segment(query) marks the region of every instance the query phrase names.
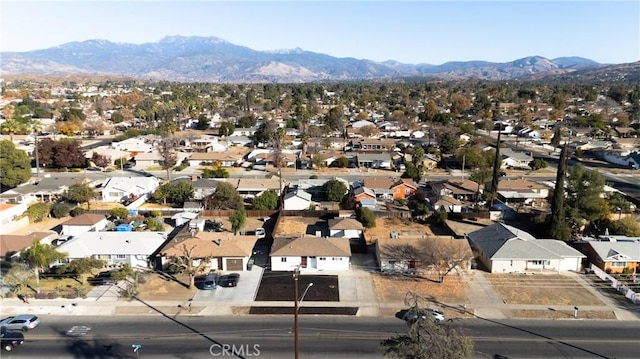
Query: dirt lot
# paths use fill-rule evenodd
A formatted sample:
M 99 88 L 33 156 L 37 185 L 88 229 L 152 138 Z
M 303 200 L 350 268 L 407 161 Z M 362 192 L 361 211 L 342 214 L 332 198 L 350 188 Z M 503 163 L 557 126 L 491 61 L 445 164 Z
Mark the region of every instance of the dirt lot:
M 571 277 L 554 274 L 531 274 L 527 275 L 513 274 L 493 274 L 485 273 L 484 275 L 489 282 L 507 304 L 561 305 L 604 305 L 601 301 L 588 291 Z
M 376 227 L 366 229 L 365 236 L 368 245 L 375 243 L 376 238 L 385 237 L 383 238 L 388 238 L 391 231 L 404 232 L 419 232 L 428 235 L 434 235 L 429 226 L 418 223 L 408 219 L 396 218 L 378 218 L 376 221 Z
M 197 290 L 195 287 L 189 289 L 184 285 L 189 283 L 189 278 L 185 275 L 176 275 L 176 279 L 181 282 L 178 282 L 169 278 L 169 276 L 164 276 L 154 273 L 147 275 L 144 283 L 139 288 L 138 297 L 142 300 L 151 300 L 158 301 L 169 300 L 186 301 L 192 299 Z
M 456 304 L 470 303 L 467 297 L 467 285 L 460 276 L 446 276 L 444 283 L 436 283 L 432 278 L 421 276 L 395 275 L 374 274 L 372 277 L 377 298 L 380 303 L 400 303 L 404 302 L 407 292 L 412 292 L 424 297 L 433 302 Z
M 321 230 L 326 231 L 328 228 L 326 222 L 315 217 L 281 217 L 276 233 L 273 234 L 274 237 L 287 236 L 299 235 L 307 233 L 315 235 L 315 230 Z M 321 224 L 315 225 L 318 222 L 324 222 Z
M 294 301 L 294 281 L 293 276 L 289 273 L 269 272 L 265 271 L 262 278 L 255 301 Z M 304 297 L 304 301 L 339 301 L 339 292 L 338 277 L 334 275 L 300 275 L 298 286 L 299 290 L 299 294 L 301 297 L 309 284 L 313 283 Z

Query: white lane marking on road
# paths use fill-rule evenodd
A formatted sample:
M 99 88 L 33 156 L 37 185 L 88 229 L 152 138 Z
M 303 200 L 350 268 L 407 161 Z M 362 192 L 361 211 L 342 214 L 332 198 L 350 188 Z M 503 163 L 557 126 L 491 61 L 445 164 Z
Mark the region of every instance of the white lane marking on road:
M 69 336 L 79 336 L 86 335 L 91 329 L 91 327 L 85 326 L 73 326 L 65 333 Z

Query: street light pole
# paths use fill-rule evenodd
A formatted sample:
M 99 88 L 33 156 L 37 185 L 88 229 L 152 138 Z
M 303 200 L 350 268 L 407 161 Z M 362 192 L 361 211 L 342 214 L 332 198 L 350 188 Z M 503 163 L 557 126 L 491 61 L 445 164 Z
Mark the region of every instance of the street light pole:
M 296 268 L 293 275 L 294 281 L 294 351 L 294 355 L 295 359 L 299 359 L 299 347 L 298 324 L 298 291 L 299 275 L 300 271 L 298 266 Z
M 298 323 L 299 305 L 301 304 L 305 297 L 308 291 L 313 285 L 313 283 L 308 284 L 299 300 L 298 299 L 299 287 L 299 283 L 300 267 L 296 267 L 293 274 L 294 282 L 294 343 L 294 347 L 295 359 L 299 359 L 299 346 Z

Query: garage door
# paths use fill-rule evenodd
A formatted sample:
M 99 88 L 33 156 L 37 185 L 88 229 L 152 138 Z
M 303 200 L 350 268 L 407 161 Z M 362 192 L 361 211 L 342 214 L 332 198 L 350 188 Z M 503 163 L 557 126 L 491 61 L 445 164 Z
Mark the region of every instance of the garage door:
M 243 270 L 243 266 L 242 259 L 227 259 L 226 262 L 227 271 L 241 271 Z

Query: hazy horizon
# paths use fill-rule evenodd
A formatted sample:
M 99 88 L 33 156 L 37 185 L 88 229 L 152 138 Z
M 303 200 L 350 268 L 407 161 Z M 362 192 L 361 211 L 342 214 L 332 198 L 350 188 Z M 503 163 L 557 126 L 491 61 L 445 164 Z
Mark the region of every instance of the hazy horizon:
M 76 41 L 97 40 L 136 44 L 157 42 L 168 36 L 185 36 L 216 37 L 237 45 L 260 51 L 269 51 L 299 48 L 336 57 L 350 57 L 381 62 L 392 60 L 412 64 L 423 63 L 437 65 L 452 61 L 471 61 L 508 62 L 530 56 L 540 56 L 550 59 L 575 56 L 610 64 L 628 63 L 640 60 L 640 1 L 601 2 L 593 1 L 419 1 L 386 2 L 382 1 L 186 1 L 21 1 L 9 0 L 2 3 L 1 46 L 3 52 L 23 52 L 49 48 Z

